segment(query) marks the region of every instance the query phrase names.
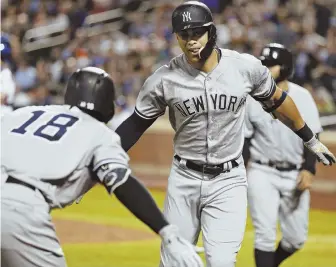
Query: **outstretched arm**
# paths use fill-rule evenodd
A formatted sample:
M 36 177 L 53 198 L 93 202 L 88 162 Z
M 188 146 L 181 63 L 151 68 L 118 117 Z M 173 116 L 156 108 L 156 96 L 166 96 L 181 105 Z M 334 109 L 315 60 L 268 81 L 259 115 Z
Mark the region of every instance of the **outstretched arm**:
M 147 129 L 155 122 L 156 118 L 151 119 L 147 119 L 140 117 L 135 111 L 131 116 L 124 121 L 116 130 L 115 132 L 120 136 L 122 148 L 127 152 L 138 140 Z
M 130 175 L 126 182 L 117 188 L 115 189 L 114 193 L 121 203 L 126 207 L 138 218 L 152 229 L 155 233 L 159 233 L 159 231 L 169 224 L 168 223 L 159 209 L 156 204 L 154 200 L 146 188 L 135 178 Z
M 299 112 L 294 102 L 290 96 L 288 96 L 286 92 L 277 87 L 276 86 L 275 92 L 269 100 L 263 102 L 264 109 L 268 112 L 272 113 L 282 122 L 291 129 L 303 140 L 306 147 L 313 152 L 317 156 L 318 160 L 323 162 L 323 164 L 327 165 L 331 165 L 336 162 L 335 156 L 317 139 L 312 131 L 309 127 L 305 122 Z
M 301 129 L 305 126 L 305 122 L 301 116 L 294 102 L 290 96 L 288 96 L 286 92 L 282 90 L 277 86 L 275 92 L 271 98 L 269 104 L 270 106 L 268 110 L 265 111 L 271 112 L 282 122 L 288 127 L 294 131 L 297 131 Z M 306 140 L 304 138 L 305 136 L 302 137 L 303 141 L 309 141 L 313 136 L 313 132 L 310 136 L 307 136 Z
M 202 262 L 191 243 L 181 237 L 177 227 L 168 223 L 158 207 L 147 189 L 135 178 L 130 175 L 130 170 L 125 166 L 121 166 L 117 168 L 111 164 L 104 164 L 97 169 L 95 173 L 100 182 L 104 185 L 108 192 L 110 194 L 114 193 L 120 202 L 140 220 L 144 223 L 160 236 L 162 240 L 163 247 L 167 254 L 168 262 L 165 264 L 170 264 L 175 263 L 179 266 L 194 267 L 203 267 Z

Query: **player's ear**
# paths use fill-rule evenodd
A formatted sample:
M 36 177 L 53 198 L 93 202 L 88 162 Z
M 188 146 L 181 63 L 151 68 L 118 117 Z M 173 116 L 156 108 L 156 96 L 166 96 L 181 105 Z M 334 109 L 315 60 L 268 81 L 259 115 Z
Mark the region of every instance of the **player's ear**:
M 277 79 L 278 78 L 280 74 L 281 66 L 279 65 L 274 65 L 276 66 L 269 67 L 269 69 L 273 78 L 273 79 Z

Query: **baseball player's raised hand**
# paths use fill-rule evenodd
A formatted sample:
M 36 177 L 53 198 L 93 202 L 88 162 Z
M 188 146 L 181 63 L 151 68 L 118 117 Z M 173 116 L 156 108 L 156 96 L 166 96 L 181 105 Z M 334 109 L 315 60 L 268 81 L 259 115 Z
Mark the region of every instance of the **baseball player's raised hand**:
M 329 151 L 327 147 L 320 142 L 316 137 L 313 137 L 312 139 L 304 143 L 305 146 L 314 153 L 316 154 L 318 161 L 323 163 L 325 165 L 331 165 L 336 162 L 336 159 L 334 155 Z
M 198 255 L 196 251 L 194 246 L 189 242 L 180 236 L 177 226 L 172 225 L 168 225 L 162 229 L 159 233 L 162 239 L 163 250 L 165 250 L 167 257 L 167 262 L 163 262 L 164 266 L 175 267 L 204 267 L 203 263 L 201 259 Z

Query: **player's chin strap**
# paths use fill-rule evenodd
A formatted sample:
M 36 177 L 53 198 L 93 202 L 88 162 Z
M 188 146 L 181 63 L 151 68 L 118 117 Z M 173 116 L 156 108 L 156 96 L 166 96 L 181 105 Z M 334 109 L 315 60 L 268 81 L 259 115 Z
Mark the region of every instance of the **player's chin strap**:
M 207 59 L 211 54 L 216 44 L 217 36 L 216 26 L 212 25 L 210 27 L 209 25 L 208 36 L 209 34 L 209 39 L 205 46 L 200 49 L 199 52 L 199 57 L 202 61 L 206 61 Z

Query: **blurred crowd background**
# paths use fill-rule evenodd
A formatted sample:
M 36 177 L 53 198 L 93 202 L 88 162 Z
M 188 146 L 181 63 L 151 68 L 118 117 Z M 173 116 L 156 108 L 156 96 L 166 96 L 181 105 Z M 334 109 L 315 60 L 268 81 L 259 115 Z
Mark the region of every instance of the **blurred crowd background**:
M 65 84 L 70 74 L 78 68 L 90 65 L 105 69 L 114 79 L 118 94 L 118 110 L 127 113 L 132 111 L 136 97 L 145 79 L 158 67 L 180 53 L 176 40 L 171 31 L 171 13 L 175 6 L 184 1 L 164 0 L 143 1 L 139 0 L 24 0 L 1 0 L 1 32 L 9 38 L 11 46 L 11 59 L 5 63 L 12 69 L 16 90 L 13 102 L 14 108 L 29 105 L 42 105 L 61 102 Z M 332 0 L 203 0 L 213 11 L 218 33 L 218 46 L 259 56 L 262 46 L 270 42 L 279 42 L 291 49 L 295 56 L 295 75 L 292 80 L 308 89 L 312 94 L 322 115 L 336 113 L 336 1 Z

